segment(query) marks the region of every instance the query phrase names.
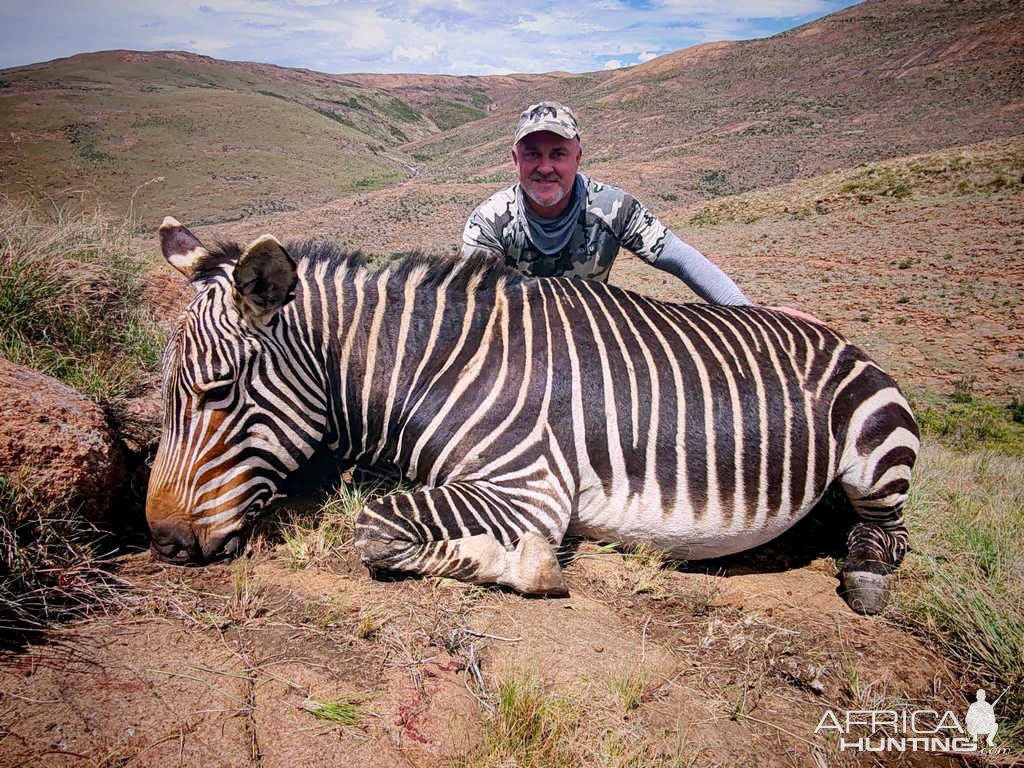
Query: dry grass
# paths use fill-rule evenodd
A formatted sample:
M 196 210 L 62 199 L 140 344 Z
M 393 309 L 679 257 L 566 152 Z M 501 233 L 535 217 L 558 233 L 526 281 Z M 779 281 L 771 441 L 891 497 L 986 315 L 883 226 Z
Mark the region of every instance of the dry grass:
M 16 478 L 0 476 L 0 645 L 19 640 L 46 629 L 56 622 L 87 614 L 91 610 L 115 610 L 123 604 L 123 590 L 126 585 L 113 571 L 109 550 L 115 544 L 109 536 L 81 517 L 65 504 L 54 502 L 43 505 L 23 491 Z
M 66 217 L 58 211 L 52 221 L 45 221 L 25 207 L 0 198 L 0 356 L 50 375 L 104 404 L 137 392 L 140 381 L 157 368 L 164 340 L 139 299 L 148 262 L 139 256 L 127 224 L 117 224 L 98 214 Z
M 926 442 L 918 465 L 907 516 L 913 549 L 899 573 L 895 618 L 938 645 L 946 656 L 962 665 L 966 679 L 988 690 L 990 701 L 1002 696 L 996 710 L 1001 726 L 999 743 L 1024 747 L 1024 589 L 1024 468 L 1018 458 L 982 449 L 966 453 L 956 449 Z

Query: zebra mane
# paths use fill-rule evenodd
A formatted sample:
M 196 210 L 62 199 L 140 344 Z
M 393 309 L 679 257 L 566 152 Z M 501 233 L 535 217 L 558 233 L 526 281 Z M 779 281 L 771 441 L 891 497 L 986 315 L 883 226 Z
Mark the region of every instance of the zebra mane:
M 235 243 L 215 242 L 205 255 L 199 258 L 193 269 L 192 282 L 201 283 L 224 274 L 227 266 L 236 263 L 242 252 L 241 247 Z
M 427 287 L 437 286 L 450 276 L 456 267 L 460 267 L 450 282 L 453 288 L 466 288 L 473 280 L 477 281 L 478 290 L 493 289 L 502 278 L 506 285 L 515 285 L 527 278 L 520 272 L 508 266 L 500 259 L 484 252 L 477 252 L 468 257 L 432 255 L 421 251 L 414 251 L 397 259 L 374 265 L 369 264 L 360 250 L 348 251 L 335 243 L 323 240 L 289 241 L 285 246 L 286 251 L 295 260 L 299 270 L 310 269 L 325 262 L 338 266 L 344 264 L 357 270 L 366 269 L 371 279 L 390 269 L 392 277 L 399 282 L 416 277 L 418 284 Z M 216 242 L 206 255 L 201 258 L 195 268 L 193 280 L 204 281 L 223 274 L 227 266 L 236 262 L 244 249 L 236 243 Z
M 388 265 L 396 279 L 400 281 L 411 278 L 416 272 L 423 271 L 417 284 L 427 287 L 435 287 L 448 278 L 457 267 L 462 267 L 452 278 L 452 288 L 465 288 L 475 279 L 479 280 L 479 288 L 485 290 L 495 287 L 502 278 L 506 285 L 515 285 L 527 278 L 522 273 L 508 266 L 498 258 L 483 252 L 477 252 L 468 257 L 454 256 L 434 256 L 420 252 L 413 252 L 399 261 Z

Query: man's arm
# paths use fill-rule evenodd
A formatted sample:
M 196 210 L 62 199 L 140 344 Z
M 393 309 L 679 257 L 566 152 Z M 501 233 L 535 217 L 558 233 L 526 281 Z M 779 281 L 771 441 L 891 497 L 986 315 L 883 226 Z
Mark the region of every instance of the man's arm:
M 620 243 L 645 261 L 679 278 L 703 300 L 713 304 L 734 305 L 748 305 L 752 303 L 726 274 L 696 249 L 684 242 L 663 224 L 641 203 L 631 196 L 618 190 L 625 197 L 621 210 L 625 217 L 620 220 Z
M 725 273 L 695 248 L 684 242 L 669 230 L 668 237 L 661 252 L 651 264 L 656 267 L 676 276 L 684 282 L 701 298 L 709 303 L 725 305 L 748 305 L 752 303 Z
M 514 204 L 514 193 L 510 194 L 507 189 L 485 201 L 472 212 L 467 221 L 463 230 L 461 252 L 463 257 L 468 257 L 475 253 L 484 252 L 504 259 L 506 249 L 501 234 L 511 217 L 510 205 Z

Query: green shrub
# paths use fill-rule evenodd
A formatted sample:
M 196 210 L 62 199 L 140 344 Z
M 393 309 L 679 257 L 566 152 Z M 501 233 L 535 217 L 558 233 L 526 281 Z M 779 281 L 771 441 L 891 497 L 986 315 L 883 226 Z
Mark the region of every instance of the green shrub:
M 58 218 L 55 222 L 43 223 L 28 210 L 0 200 L 0 356 L 55 377 L 102 404 L 133 393 L 144 379 L 143 373 L 157 369 L 164 340 L 140 300 L 147 263 L 135 253 L 128 226 L 117 227 L 98 215 Z

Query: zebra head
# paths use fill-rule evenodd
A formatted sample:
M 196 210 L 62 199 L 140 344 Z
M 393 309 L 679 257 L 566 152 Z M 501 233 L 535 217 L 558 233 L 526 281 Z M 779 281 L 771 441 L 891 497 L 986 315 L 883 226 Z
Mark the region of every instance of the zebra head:
M 196 293 L 180 317 L 162 361 L 163 431 L 152 469 L 145 508 L 155 556 L 173 562 L 200 562 L 238 553 L 246 520 L 273 499 L 285 477 L 312 454 L 326 430 L 323 387 L 312 381 L 306 367 L 296 367 L 290 345 L 292 297 L 298 283 L 296 264 L 277 240 L 266 234 L 242 250 L 232 245 L 210 252 L 191 232 L 169 216 L 160 227 L 161 249 L 166 260 L 189 279 Z

